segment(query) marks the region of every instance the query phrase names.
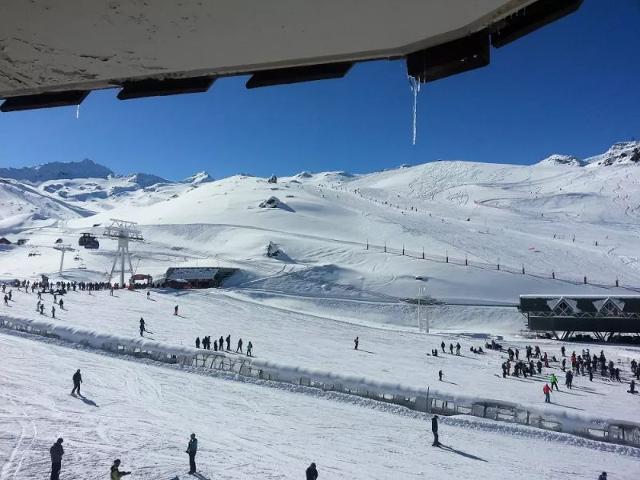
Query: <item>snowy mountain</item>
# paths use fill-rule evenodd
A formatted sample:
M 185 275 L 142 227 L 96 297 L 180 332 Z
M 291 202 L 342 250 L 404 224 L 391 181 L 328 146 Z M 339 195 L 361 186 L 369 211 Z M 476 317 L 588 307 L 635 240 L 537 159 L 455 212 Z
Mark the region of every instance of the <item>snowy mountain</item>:
M 632 164 L 640 165 L 640 142 L 636 141 L 632 142 L 622 142 L 614 144 L 608 151 L 602 154 L 586 159 L 587 163 L 599 166 L 625 165 Z
M 6 178 L 4 189 L 9 189 L 9 185 L 25 192 L 35 192 L 57 205 L 68 207 L 60 210 L 42 209 L 38 202 L 28 206 L 29 201 L 23 197 L 20 208 L 14 199 L 12 210 L 4 209 L 0 214 L 0 219 L 6 219 L 10 216 L 27 210 L 36 211 L 40 220 L 74 218 L 78 212 L 84 216 L 107 209 L 113 208 L 113 204 L 128 201 L 135 204 L 138 200 L 145 204 L 152 202 L 163 200 L 176 193 L 171 187 L 181 185 L 152 174 L 138 173 L 127 175 L 117 175 L 109 169 L 90 160 L 86 159 L 80 162 L 61 163 L 57 162 L 49 163 L 33 167 L 0 169 L 0 178 Z M 163 190 L 168 190 L 167 195 L 156 193 Z M 201 177 L 197 177 L 199 182 L 206 181 Z M 17 221 L 11 221 L 12 225 Z
M 580 160 L 573 156 L 567 155 L 553 154 L 536 164 L 541 166 L 550 165 L 562 165 L 566 166 L 579 167 L 584 165 L 584 162 L 580 161 Z
M 59 220 L 65 220 L 78 217 L 89 216 L 92 212 L 80 206 L 75 206 L 42 192 L 37 189 L 14 180 L 0 178 L 0 234 L 15 232 L 39 226 L 50 225 Z
M 182 180 L 182 183 L 186 183 L 194 185 L 205 183 L 213 182 L 214 178 L 209 175 L 206 171 L 202 171 L 195 174 Z
M 479 475 L 489 480 L 533 472 L 552 479 L 595 478 L 604 465 L 613 479 L 635 480 L 640 458 L 636 447 L 615 444 L 619 426 L 640 422 L 636 396 L 628 393 L 631 361 L 640 351 L 632 345 L 566 343 L 567 349 L 601 351 L 622 370 L 622 382 L 576 374 L 572 391 L 562 385 L 545 404 L 541 388 L 553 372 L 562 379 L 560 341 L 532 337 L 515 305 L 520 294 L 638 294 L 640 283 L 640 167 L 634 159 L 638 144 L 623 143 L 587 161 L 557 154 L 531 166 L 442 161 L 359 175 L 342 172 L 303 173 L 271 179 L 240 175 L 213 181 L 204 171 L 177 183 L 145 174 L 36 179 L 0 179 L 0 237 L 27 239 L 26 245 L 0 245 L 0 283 L 17 278 L 105 282 L 113 263 L 116 241 L 101 235 L 113 217 L 139 222 L 145 242 L 131 242 L 134 271 L 162 279 L 169 267 L 237 267 L 222 289 L 148 289 L 148 296 L 136 290 L 67 291 L 63 305 L 52 303 L 55 297 L 9 286 L 12 298 L 0 306 L 0 347 L 4 367 L 0 446 L 1 477 L 42 478 L 48 475 L 47 449 L 55 438 L 65 437 L 64 478 L 101 478 L 116 456 L 140 479 L 186 479 L 184 443 L 191 431 L 199 435 L 198 478 L 299 478 L 311 459 L 335 478 L 423 478 L 431 469 L 447 480 Z M 508 357 L 503 350 L 474 350 L 493 339 L 524 354 L 527 345 L 539 346 L 551 359 L 549 366 L 525 378 L 499 375 Z M 454 413 L 441 419 L 442 448 L 428 447 L 430 415 L 418 410 L 418 395 Z M 193 348 L 196 335 L 231 335 L 231 350 L 214 352 Z M 69 396 L 69 376 L 82 367 L 84 396 Z M 85 231 L 100 237 L 100 249 L 87 251 L 77 245 Z M 254 342 L 254 357 L 234 351 L 237 339 Z M 594 427 L 586 439 L 570 434 L 585 423 Z M 76 248 L 65 256 L 54 248 L 59 240 Z M 509 417 L 510 406 L 527 413 Z M 145 332 L 137 330 L 141 316 L 147 323 Z M 455 343 L 461 344 L 461 355 L 452 354 Z M 205 416 L 216 428 L 203 426 Z M 418 327 L 427 321 L 429 334 Z
M 0 178 L 9 178 L 21 181 L 29 182 L 35 184 L 50 180 L 88 178 L 106 178 L 114 173 L 111 170 L 103 166 L 97 164 L 91 160 L 86 159 L 79 162 L 53 162 L 40 165 L 34 167 L 12 168 L 0 168 Z
M 341 172 L 302 173 L 270 183 L 264 178 L 240 175 L 214 181 L 204 172 L 182 182 L 171 182 L 149 175 L 49 180 L 28 188 L 14 181 L 0 188 L 13 191 L 11 208 L 2 209 L 3 224 L 12 231 L 33 227 L 33 218 L 65 220 L 54 234 L 74 236 L 80 231 L 107 224 L 112 217 L 139 222 L 154 241 L 152 257 L 171 248 L 190 252 L 182 261 L 197 257 L 242 266 L 245 280 L 271 291 L 304 290 L 308 293 L 348 297 L 355 294 L 404 298 L 416 296 L 416 277 L 427 278 L 430 295 L 448 300 L 514 302 L 520 293 L 545 292 L 557 288 L 550 275 L 579 284 L 585 275 L 594 284 L 613 285 L 617 278 L 621 285 L 640 285 L 640 263 L 635 246 L 640 229 L 640 168 L 631 160 L 638 143 L 615 144 L 609 151 L 584 163 L 573 157 L 556 155 L 531 166 L 442 161 L 360 175 Z M 459 271 L 446 264 L 427 264 L 365 251 L 365 244 L 419 253 L 424 250 L 427 256 L 484 264 L 487 271 Z M 530 271 L 538 276 L 505 277 L 503 272 L 493 279 L 498 262 L 503 270 Z M 287 257 L 264 258 L 269 243 L 277 244 Z M 146 269 L 158 275 L 166 269 L 167 263 L 147 261 Z M 101 255 L 95 258 L 95 270 L 103 272 L 110 260 Z M 273 196 L 287 208 L 263 208 Z M 576 285 L 563 287 L 576 292 L 595 287 Z M 24 190 L 18 204 L 14 192 Z M 37 267 L 53 271 L 54 264 Z

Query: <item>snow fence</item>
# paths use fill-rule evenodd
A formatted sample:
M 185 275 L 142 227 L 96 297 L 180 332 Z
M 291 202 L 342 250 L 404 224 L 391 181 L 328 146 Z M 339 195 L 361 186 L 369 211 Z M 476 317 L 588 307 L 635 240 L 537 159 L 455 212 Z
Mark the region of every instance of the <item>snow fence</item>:
M 281 365 L 228 353 L 167 345 L 142 338 L 129 338 L 103 334 L 45 321 L 40 321 L 4 316 L 0 316 L 0 327 L 56 339 L 114 353 L 149 359 L 161 362 L 214 370 L 265 380 L 316 388 L 326 391 L 338 392 L 402 406 L 417 411 L 447 415 L 464 414 L 493 420 L 520 424 L 547 430 L 572 434 L 587 438 L 606 442 L 640 447 L 640 424 L 626 421 L 602 418 L 522 405 L 515 403 L 469 396 L 449 394 L 430 389 L 418 389 L 403 385 L 378 382 L 369 379 L 345 376 L 326 372 Z

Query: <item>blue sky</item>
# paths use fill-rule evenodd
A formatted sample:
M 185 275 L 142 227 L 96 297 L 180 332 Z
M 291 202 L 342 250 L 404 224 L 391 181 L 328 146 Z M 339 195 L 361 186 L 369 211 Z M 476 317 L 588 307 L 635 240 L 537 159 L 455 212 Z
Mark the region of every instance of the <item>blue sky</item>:
M 177 180 L 204 169 L 217 178 L 241 172 L 259 175 L 292 174 L 301 171 L 342 170 L 364 172 L 440 159 L 458 159 L 488 162 L 531 164 L 554 152 L 586 157 L 603 151 L 614 142 L 640 138 L 640 0 L 586 0 L 578 12 L 500 49 L 492 49 L 490 66 L 424 85 L 419 97 L 417 145 L 411 145 L 412 98 L 403 61 L 382 61 L 356 65 L 345 79 L 250 90 L 244 88 L 245 77 L 219 79 L 208 93 L 118 102 L 115 90 L 92 93 L 82 105 L 79 119 L 75 119 L 75 107 L 0 114 L 0 166 L 25 166 L 51 161 L 73 161 L 90 158 L 120 173 L 146 172 Z

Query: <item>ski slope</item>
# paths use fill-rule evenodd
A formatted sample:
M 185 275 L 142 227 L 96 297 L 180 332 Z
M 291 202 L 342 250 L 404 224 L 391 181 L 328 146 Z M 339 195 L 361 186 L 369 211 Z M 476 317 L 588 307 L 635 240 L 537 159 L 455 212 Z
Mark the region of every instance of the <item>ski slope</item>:
M 535 410 L 549 411 L 556 415 L 574 415 L 589 418 L 622 420 L 639 422 L 638 397 L 628 394 L 631 359 L 640 360 L 640 350 L 636 347 L 606 345 L 566 344 L 569 353 L 586 348 L 597 355 L 603 347 L 605 355 L 619 366 L 623 382 L 612 382 L 596 373 L 593 383 L 586 377 L 576 376 L 572 392 L 564 388 L 564 375 L 558 362 L 553 362 L 539 375 L 526 379 L 515 377 L 501 378 L 501 363 L 507 360 L 507 354 L 488 350 L 482 355 L 470 353 L 470 347 L 483 346 L 494 330 L 490 319 L 485 319 L 485 329 L 466 334 L 442 331 L 431 335 L 391 327 L 379 328 L 373 322 L 369 325 L 323 317 L 323 303 L 319 301 L 313 314 L 277 307 L 239 291 L 212 290 L 198 291 L 154 291 L 148 301 L 144 291 L 116 291 L 112 297 L 108 291 L 92 292 L 71 292 L 64 297 L 65 311 L 57 309 L 55 320 L 50 317 L 51 295 L 44 295 L 45 317 L 35 311 L 36 295 L 15 291 L 9 307 L 0 307 L 0 315 L 11 318 L 24 318 L 103 335 L 139 339 L 139 318 L 145 318 L 148 339 L 170 346 L 192 347 L 195 354 L 195 338 L 210 335 L 214 339 L 231 334 L 232 353 L 236 350 L 238 337 L 243 339 L 245 349 L 249 340 L 253 343 L 255 358 L 286 367 L 294 367 L 419 389 L 430 389 L 447 394 L 517 403 Z M 560 343 L 550 340 L 528 339 L 509 334 L 501 344 L 520 349 L 523 359 L 526 345 L 539 345 L 542 351 L 561 360 Z M 343 303 L 341 308 L 351 308 L 365 318 L 374 319 L 385 304 L 361 302 Z M 552 405 L 545 404 L 542 388 L 552 372 L 556 373 L 561 384 L 561 392 L 554 393 Z M 449 355 L 449 344 L 461 343 L 461 356 Z M 353 350 L 353 340 L 357 335 L 361 341 L 359 351 Z M 180 316 L 173 315 L 173 306 L 179 305 Z M 447 353 L 442 355 L 440 344 L 445 341 Z M 438 358 L 430 355 L 432 348 L 440 351 Z M 438 370 L 444 372 L 444 381 L 438 381 Z
M 58 436 L 65 438 L 62 478 L 104 479 L 114 458 L 121 458 L 123 469 L 132 471 L 131 479 L 185 479 L 187 468 L 186 443 L 191 432 L 196 432 L 200 443 L 197 458 L 201 479 L 285 479 L 303 478 L 305 466 L 315 460 L 322 478 L 391 479 L 527 478 L 534 476 L 557 479 L 594 478 L 605 468 L 613 479 L 632 480 L 640 469 L 640 457 L 637 450 L 578 439 L 569 436 L 461 417 L 441 419 L 440 437 L 445 448 L 431 448 L 430 421 L 426 416 L 397 407 L 360 401 L 356 404 L 348 397 L 298 388 L 293 391 L 124 360 L 0 333 L 3 367 L 0 372 L 3 388 L 0 392 L 0 458 L 0 479 L 44 479 L 49 473 L 48 449 Z M 77 368 L 82 369 L 84 399 L 70 397 L 70 377 Z M 44 362 L 56 368 L 42 368 Z
M 366 295 L 381 298 L 415 298 L 421 286 L 429 296 L 443 301 L 469 303 L 516 303 L 520 293 L 630 293 L 638 290 L 640 269 L 636 245 L 640 228 L 640 186 L 639 141 L 617 144 L 604 154 L 582 161 L 555 155 L 532 166 L 484 164 L 458 161 L 437 162 L 362 175 L 334 172 L 311 174 L 304 172 L 269 184 L 266 179 L 242 175 L 215 181 L 203 173 L 181 182 L 159 182 L 157 177 L 139 174 L 126 177 L 51 179 L 32 186 L 41 196 L 82 214 L 46 211 L 37 203 L 30 209 L 49 221 L 38 225 L 14 209 L 2 208 L 0 231 L 29 239 L 27 246 L 3 251 L 0 276 L 33 277 L 41 273 L 55 274 L 59 261 L 51 248 L 58 237 L 75 246 L 80 233 L 90 231 L 99 236 L 112 217 L 139 222 L 147 242 L 133 248 L 140 272 L 162 275 L 168 266 L 192 265 L 233 266 L 243 269 L 242 281 L 262 290 L 285 292 L 304 290 L 317 297 Z M 79 251 L 87 271 L 68 274 L 102 279 L 111 266 L 110 254 L 115 245 L 105 240 L 100 251 Z M 402 248 L 442 259 L 437 262 L 382 252 L 384 244 L 398 253 Z M 265 258 L 268 243 L 276 243 L 285 254 L 279 259 Z M 262 202 L 276 196 L 281 208 L 260 208 Z M 498 264 L 517 272 L 524 268 L 526 276 L 497 270 Z M 27 258 L 28 248 L 40 248 L 41 257 Z M 463 267 L 465 259 L 483 267 Z M 616 282 L 633 290 L 612 287 Z M 0 193 L 10 191 L 0 183 Z M 447 256 L 457 261 L 444 263 Z
M 531 166 L 438 162 L 360 175 L 343 172 L 305 173 L 279 178 L 277 183 L 244 174 L 214 181 L 204 172 L 177 183 L 146 174 L 118 176 L 91 161 L 1 172 L 16 177 L 0 181 L 0 235 L 28 243 L 0 247 L 0 281 L 48 276 L 55 281 L 107 281 L 116 243 L 100 236 L 112 217 L 139 222 L 146 241 L 131 246 L 135 271 L 161 279 L 169 266 L 226 266 L 240 269 L 222 289 L 194 291 L 153 290 L 148 301 L 144 291 L 69 292 L 55 320 L 50 317 L 52 298 L 45 294 L 45 316 L 36 313 L 36 295 L 13 289 L 10 305 L 0 305 L 0 317 L 66 327 L 71 339 L 78 332 L 140 340 L 137 321 L 144 316 L 151 341 L 191 350 L 196 336 L 227 337 L 253 342 L 256 359 L 279 365 L 460 396 L 511 402 L 553 415 L 639 422 L 638 397 L 627 394 L 631 359 L 640 359 L 638 347 L 605 345 L 605 354 L 622 370 L 622 383 L 576 376 L 573 391 L 566 391 L 558 362 L 532 378 L 500 377 L 504 354 L 491 351 L 479 356 L 468 351 L 493 338 L 522 352 L 529 343 L 559 358 L 561 343 L 528 337 L 522 316 L 513 307 L 521 294 L 627 294 L 637 292 L 640 281 L 637 247 L 640 230 L 640 142 L 624 142 L 589 160 L 555 155 Z M 42 478 L 48 475 L 48 449 L 58 436 L 66 438 L 63 478 L 104 479 L 113 458 L 120 457 L 134 479 L 186 479 L 186 442 L 192 430 L 199 435 L 202 478 L 301 478 L 308 463 L 315 460 L 322 478 L 529 478 L 596 478 L 603 469 L 613 478 L 637 478 L 639 450 L 554 433 L 458 416 L 442 419 L 442 441 L 452 449 L 432 449 L 428 417 L 396 406 L 321 391 L 117 358 L 76 346 L 2 331 L 0 335 L 0 380 L 0 480 Z M 68 251 L 61 271 L 56 241 L 75 246 L 82 232 L 93 232 L 101 241 L 100 249 Z M 418 332 L 416 297 L 434 299 L 447 305 L 426 307 L 431 335 Z M 86 402 L 69 396 L 70 378 L 77 367 L 83 369 Z M 551 372 L 558 374 L 561 390 L 545 405 L 541 389 Z M 462 356 L 429 354 L 443 342 L 462 344 Z M 599 353 L 601 345 L 572 343 L 566 349 Z M 397 253 L 403 248 L 428 254 L 424 260 Z M 527 269 L 526 275 L 496 269 L 498 264 Z M 265 256 L 270 242 L 284 253 L 274 258 Z M 355 336 L 360 338 L 360 350 L 352 349 Z

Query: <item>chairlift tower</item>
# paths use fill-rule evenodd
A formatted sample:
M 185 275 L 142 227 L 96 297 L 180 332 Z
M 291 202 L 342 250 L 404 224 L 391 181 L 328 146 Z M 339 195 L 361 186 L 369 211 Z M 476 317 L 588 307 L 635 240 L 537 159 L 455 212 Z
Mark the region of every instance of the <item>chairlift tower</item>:
M 60 263 L 59 272 L 60 276 L 62 274 L 65 255 L 66 250 L 67 251 L 73 251 L 74 249 L 71 245 L 65 244 L 55 244 L 53 248 L 60 251 L 61 253 L 61 258 Z
M 142 242 L 144 239 L 137 223 L 116 219 L 110 219 L 112 224 L 105 228 L 103 235 L 108 238 L 117 239 L 118 245 L 116 253 L 109 277 L 109 281 L 111 281 L 115 272 L 120 271 L 120 287 L 122 288 L 125 284 L 125 273 L 128 272 L 132 275 L 134 274 L 129 247 L 129 241 Z M 119 270 L 115 267 L 118 265 L 118 259 L 120 262 Z M 126 266 L 125 260 L 128 265 L 128 270 Z

